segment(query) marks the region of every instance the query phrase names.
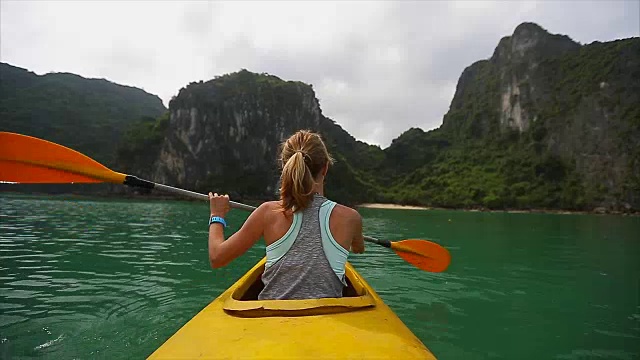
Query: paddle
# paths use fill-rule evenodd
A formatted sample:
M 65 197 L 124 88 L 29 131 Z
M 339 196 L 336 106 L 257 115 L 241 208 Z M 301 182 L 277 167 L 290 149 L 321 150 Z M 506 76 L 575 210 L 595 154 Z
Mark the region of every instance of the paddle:
M 108 182 L 149 189 L 154 189 L 202 200 L 209 200 L 207 195 L 156 183 L 111 170 L 98 162 L 81 153 L 58 144 L 34 137 L 8 132 L 0 132 L 0 182 L 17 183 L 95 183 Z M 391 249 L 399 256 L 419 269 L 432 272 L 441 272 L 447 269 L 450 262 L 450 253 L 443 247 L 430 241 L 413 239 L 394 242 L 374 238 L 366 235 L 365 240 Z M 231 207 L 249 211 L 253 211 L 255 207 L 230 200 Z

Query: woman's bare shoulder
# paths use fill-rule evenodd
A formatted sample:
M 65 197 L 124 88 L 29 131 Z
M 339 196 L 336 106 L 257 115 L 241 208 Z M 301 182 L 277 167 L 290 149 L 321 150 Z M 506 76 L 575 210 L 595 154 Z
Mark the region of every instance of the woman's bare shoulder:
M 276 209 L 280 207 L 280 201 L 265 201 L 267 202 L 263 202 L 260 206 L 268 209 Z
M 339 218 L 342 218 L 346 220 L 355 221 L 360 221 L 361 217 L 357 210 L 347 206 L 337 203 L 333 210 Z
M 263 203 L 259 206 L 257 210 L 268 217 L 281 213 L 281 208 L 280 201 L 268 201 Z
M 270 212 L 279 210 L 280 208 L 280 202 L 278 201 L 266 201 L 268 202 L 263 202 L 257 209 L 261 211 L 266 211 Z

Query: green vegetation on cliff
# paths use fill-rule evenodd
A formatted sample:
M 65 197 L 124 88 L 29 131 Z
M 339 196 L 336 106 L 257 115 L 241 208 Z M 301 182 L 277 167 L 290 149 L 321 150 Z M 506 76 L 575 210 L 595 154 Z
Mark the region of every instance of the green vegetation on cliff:
M 481 207 L 493 209 L 512 208 L 524 209 L 541 208 L 581 209 L 585 206 L 584 191 L 575 170 L 560 159 L 549 153 L 539 153 L 516 140 L 506 139 L 494 142 L 470 141 L 442 149 L 436 157 L 398 180 L 386 193 L 388 201 L 407 204 L 457 208 L 476 208 Z
M 386 192 L 388 201 L 412 204 L 452 207 L 587 209 L 603 206 L 621 210 L 640 207 L 638 184 L 640 140 L 640 62 L 640 38 L 603 43 L 595 43 L 551 57 L 541 59 L 528 69 L 526 61 L 509 65 L 497 64 L 497 60 L 479 62 L 466 69 L 460 79 L 454 100 L 441 128 L 425 133 L 414 129 L 402 135 L 385 151 L 387 166 L 404 175 Z M 505 94 L 499 80 L 505 76 L 518 82 L 520 93 L 510 98 L 511 102 L 517 101 L 522 109 L 521 116 L 533 119 L 523 131 L 500 122 L 500 99 Z M 521 74 L 514 74 L 512 69 L 518 67 Z
M 163 141 L 167 135 L 167 131 L 169 123 L 169 114 L 166 113 L 155 119 L 151 117 L 146 117 L 132 123 L 126 128 L 117 148 L 116 155 L 116 160 L 119 166 L 118 171 L 125 173 L 146 174 L 152 172 L 154 163 L 157 158 Z
M 159 97 L 147 93 L 140 89 L 115 84 L 103 79 L 86 79 L 73 74 L 63 73 L 52 73 L 40 76 L 21 68 L 0 62 L 0 131 L 9 131 L 37 137 L 62 144 L 84 153 L 108 165 L 114 164 L 115 144 L 119 141 L 123 130 L 128 124 L 145 116 L 156 117 L 167 111 Z

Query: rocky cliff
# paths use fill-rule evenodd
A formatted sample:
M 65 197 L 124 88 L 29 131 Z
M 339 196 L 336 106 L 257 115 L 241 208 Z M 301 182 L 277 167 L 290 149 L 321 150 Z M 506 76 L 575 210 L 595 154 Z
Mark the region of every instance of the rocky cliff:
M 309 129 L 320 132 L 324 136 L 332 151 L 339 161 L 329 175 L 328 193 L 333 192 L 344 200 L 361 199 L 366 189 L 357 189 L 353 192 L 346 193 L 360 181 L 343 153 L 354 153 L 353 148 L 369 146 L 358 142 L 331 120 L 323 116 L 312 87 L 301 82 L 285 81 L 267 74 L 257 74 L 244 70 L 205 82 L 191 83 L 170 102 L 168 127 L 165 138 L 160 147 L 155 167 L 150 176 L 156 181 L 199 191 L 212 191 L 227 192 L 242 197 L 271 199 L 276 195 L 279 172 L 277 160 L 279 144 L 298 129 Z
M 517 146 L 522 151 L 531 146 L 533 156 L 554 157 L 561 168 L 558 175 L 562 177 L 570 172 L 575 172 L 580 181 L 581 204 L 588 206 L 604 206 L 616 208 L 639 208 L 640 184 L 638 180 L 640 137 L 640 39 L 634 38 L 604 43 L 581 45 L 562 35 L 551 34 L 536 24 L 524 23 L 517 27 L 512 35 L 501 40 L 490 59 L 477 62 L 463 71 L 449 111 L 445 116 L 441 130 L 458 144 L 476 141 L 495 142 L 501 137 L 510 137 L 513 141 L 506 143 L 505 147 Z
M 498 71 L 500 98 L 499 96 L 500 127 L 514 129 L 520 132 L 528 130 L 532 122 L 537 120 L 535 112 L 542 105 L 545 95 L 549 93 L 548 88 L 549 84 L 536 81 L 541 78 L 539 73 L 546 70 L 544 66 L 540 68 L 541 63 L 580 49 L 580 45 L 564 35 L 550 34 L 539 26 L 532 23 L 524 23 L 517 27 L 512 36 L 504 37 L 497 46 L 492 57 L 489 61 Z

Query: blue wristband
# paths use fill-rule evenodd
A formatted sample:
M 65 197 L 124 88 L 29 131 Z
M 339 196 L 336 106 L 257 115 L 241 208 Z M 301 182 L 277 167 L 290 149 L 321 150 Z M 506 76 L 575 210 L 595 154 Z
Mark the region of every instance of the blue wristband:
M 209 226 L 214 223 L 219 223 L 223 225 L 225 229 L 227 226 L 227 225 L 224 219 L 224 218 L 216 216 L 211 216 L 209 222 Z

